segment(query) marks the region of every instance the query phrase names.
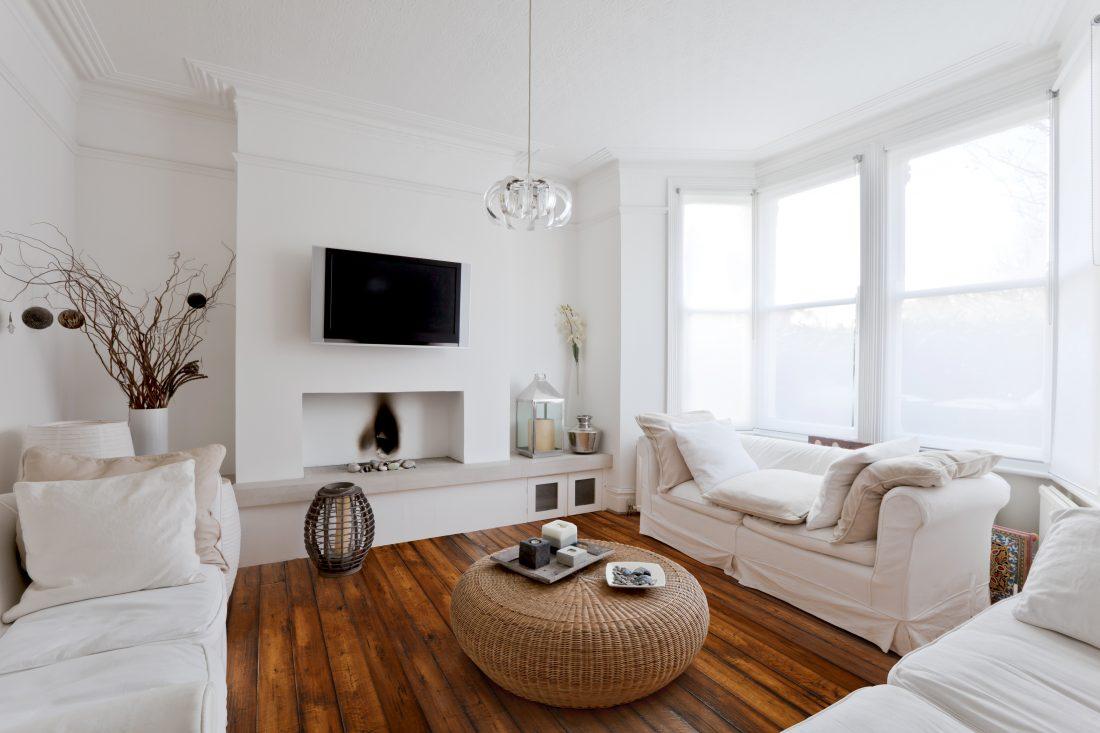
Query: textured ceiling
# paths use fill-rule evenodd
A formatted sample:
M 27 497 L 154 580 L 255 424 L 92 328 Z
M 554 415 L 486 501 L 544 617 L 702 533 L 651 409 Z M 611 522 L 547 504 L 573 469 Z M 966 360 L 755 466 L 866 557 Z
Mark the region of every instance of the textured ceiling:
M 535 0 L 535 138 L 566 151 L 590 152 L 603 147 L 699 150 L 750 150 L 941 71 L 978 58 L 1004 60 L 1050 42 L 1064 0 Z M 187 85 L 184 58 L 192 58 L 516 136 L 525 133 L 526 1 L 515 0 L 83 0 L 99 35 L 119 72 Z

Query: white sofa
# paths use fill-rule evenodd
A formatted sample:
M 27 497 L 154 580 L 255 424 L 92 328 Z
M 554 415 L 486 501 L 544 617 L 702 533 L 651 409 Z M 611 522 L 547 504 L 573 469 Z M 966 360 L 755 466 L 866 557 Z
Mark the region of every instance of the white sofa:
M 212 565 L 202 565 L 203 581 L 193 584 L 91 599 L 34 612 L 8 625 L 0 624 L 0 732 L 73 731 L 188 733 L 226 730 L 226 606 L 239 560 L 240 534 L 235 496 L 229 481 L 223 481 L 216 508 L 223 526 L 220 547 L 229 564 L 229 574 Z M 25 587 L 15 543 L 16 503 L 13 494 L 0 495 L 0 607 L 9 608 L 19 600 Z
M 1008 483 L 994 474 L 955 480 L 940 488 L 896 488 L 887 493 L 881 505 L 877 540 L 845 544 L 831 544 L 832 528 L 809 531 L 804 524 L 784 525 L 720 507 L 705 500 L 694 481 L 685 482 L 664 493 L 656 492 L 658 465 L 651 441 L 643 436 L 637 443 L 637 489 L 641 532 L 670 545 L 700 561 L 722 569 L 744 585 L 764 591 L 889 650 L 905 653 L 929 642 L 974 616 L 989 605 L 989 559 L 992 523 L 997 512 L 1009 499 Z M 745 434 L 743 446 L 761 469 L 777 468 L 823 475 L 832 461 L 848 452 L 844 449 Z
M 887 684 L 857 690 L 830 707 L 790 729 L 803 733 L 832 733 L 890 729 L 891 733 L 975 731 L 1051 731 L 1093 733 L 1100 730 L 1100 649 L 1058 633 L 1015 620 L 1011 608 L 1020 600 L 1018 596 L 1001 601 L 966 623 L 916 651 L 908 653 L 891 671 Z

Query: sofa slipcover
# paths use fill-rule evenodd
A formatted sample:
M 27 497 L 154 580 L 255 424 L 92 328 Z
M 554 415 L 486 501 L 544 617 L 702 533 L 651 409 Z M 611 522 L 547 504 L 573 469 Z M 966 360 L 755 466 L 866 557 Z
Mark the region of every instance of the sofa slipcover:
M 650 441 L 642 437 L 637 444 L 637 499 L 641 516 L 640 531 L 710 565 L 721 568 L 744 585 L 766 592 L 875 643 L 882 649 L 904 653 L 929 642 L 988 607 L 990 529 L 997 511 L 1009 501 L 1008 484 L 996 474 L 954 480 L 942 487 L 922 489 L 899 487 L 888 492 L 882 503 L 876 541 L 845 557 L 840 549 L 827 550 L 811 536 L 779 535 L 771 526 L 748 522 L 745 516 L 721 518 L 688 500 L 673 502 L 655 490 L 656 465 Z M 743 439 L 746 450 L 761 468 L 782 468 L 821 475 L 845 449 L 746 434 Z M 865 564 L 873 546 L 873 564 Z

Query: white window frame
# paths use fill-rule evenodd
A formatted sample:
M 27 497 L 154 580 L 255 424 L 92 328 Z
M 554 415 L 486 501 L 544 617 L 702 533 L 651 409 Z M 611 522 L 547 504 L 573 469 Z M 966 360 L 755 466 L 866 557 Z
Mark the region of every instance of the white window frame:
M 668 197 L 669 202 L 668 229 L 666 321 L 666 404 L 669 412 L 675 414 L 683 411 L 680 389 L 680 368 L 681 341 L 683 329 L 682 284 L 683 221 L 682 204 L 684 195 L 702 195 L 725 196 L 738 199 L 751 199 L 754 193 L 751 182 L 740 179 L 669 178 Z M 756 217 L 754 209 L 752 217 L 752 283 L 753 295 L 749 312 L 755 343 L 755 295 L 757 287 Z M 692 311 L 696 313 L 739 313 L 744 312 L 739 309 L 718 311 L 706 310 Z M 751 379 L 750 393 L 755 395 L 755 373 Z M 750 408 L 751 422 L 755 422 L 755 403 Z M 754 424 L 736 425 L 740 429 L 752 429 Z
M 759 190 L 756 195 L 754 213 L 754 257 L 756 276 L 754 283 L 754 334 L 761 334 L 763 318 L 772 313 L 824 307 L 850 305 L 855 309 L 855 324 L 853 334 L 853 387 L 852 423 L 850 427 L 768 418 L 761 408 L 762 397 L 759 374 L 763 373 L 765 355 L 762 349 L 755 347 L 753 384 L 755 428 L 773 434 L 806 436 L 815 435 L 847 440 L 857 439 L 859 433 L 861 396 L 860 361 L 861 288 L 857 286 L 856 292 L 849 298 L 809 301 L 778 305 L 772 304 L 762 268 L 763 258 L 763 246 L 760 240 L 759 215 L 760 200 L 762 195 L 777 197 L 809 190 L 854 176 L 860 181 L 860 219 L 864 207 L 861 169 L 858 161 L 850 161 L 843 164 L 830 166 Z M 860 247 L 861 274 L 863 254 L 863 236 L 861 230 Z M 754 340 L 754 347 L 759 343 L 758 335 Z
M 883 284 L 886 307 L 884 349 L 880 367 L 884 373 L 882 434 L 875 439 L 886 439 L 902 435 L 899 412 L 900 379 L 901 371 L 893 366 L 898 363 L 900 312 L 905 301 L 923 298 L 1045 287 L 1047 299 L 1047 329 L 1044 342 L 1043 408 L 1042 445 L 1032 451 L 1017 453 L 1014 449 L 1023 446 L 1010 446 L 978 440 L 936 435 L 918 435 L 923 449 L 982 448 L 1004 453 L 1008 459 L 1026 463 L 1046 465 L 1050 458 L 1053 421 L 1054 379 L 1056 360 L 1057 245 L 1056 236 L 1056 133 L 1055 120 L 1049 104 L 1031 104 L 972 123 L 955 127 L 892 146 L 886 151 L 885 174 L 888 182 L 893 176 L 891 156 L 918 157 L 1004 131 L 1046 117 L 1050 123 L 1049 158 L 1047 266 L 1045 275 L 986 282 L 977 284 L 906 290 L 903 278 L 905 214 L 904 193 L 888 185 L 885 198 L 887 233 L 883 243 L 887 275 Z

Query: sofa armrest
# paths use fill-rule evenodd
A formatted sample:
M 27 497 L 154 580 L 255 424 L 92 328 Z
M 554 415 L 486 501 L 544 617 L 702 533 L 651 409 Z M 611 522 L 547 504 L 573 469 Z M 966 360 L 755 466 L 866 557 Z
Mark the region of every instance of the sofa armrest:
M 235 496 L 235 492 L 230 481 L 223 477 L 219 488 L 218 507 L 218 519 L 221 529 L 221 536 L 216 544 L 226 561 L 228 567 L 225 574 L 227 595 L 231 594 L 239 566 L 241 543 L 241 527 L 239 511 Z
M 649 438 L 642 436 L 636 440 L 636 501 L 641 512 L 649 512 L 652 496 L 657 493 L 659 474 L 659 466 L 653 445 Z
M 19 602 L 26 587 L 26 582 L 22 571 L 16 544 L 16 523 L 18 515 L 15 502 L 14 495 L 10 493 L 0 496 L 0 614 Z M 0 636 L 7 626 L 0 624 Z
M 933 488 L 898 487 L 885 495 L 880 512 L 872 593 L 875 606 L 896 613 L 899 618 L 914 618 L 948 599 L 970 592 L 978 606 L 974 612 L 988 605 L 991 530 L 996 513 L 1009 501 L 1009 486 L 1003 478 L 991 473 L 979 477 L 956 479 L 941 487 Z

